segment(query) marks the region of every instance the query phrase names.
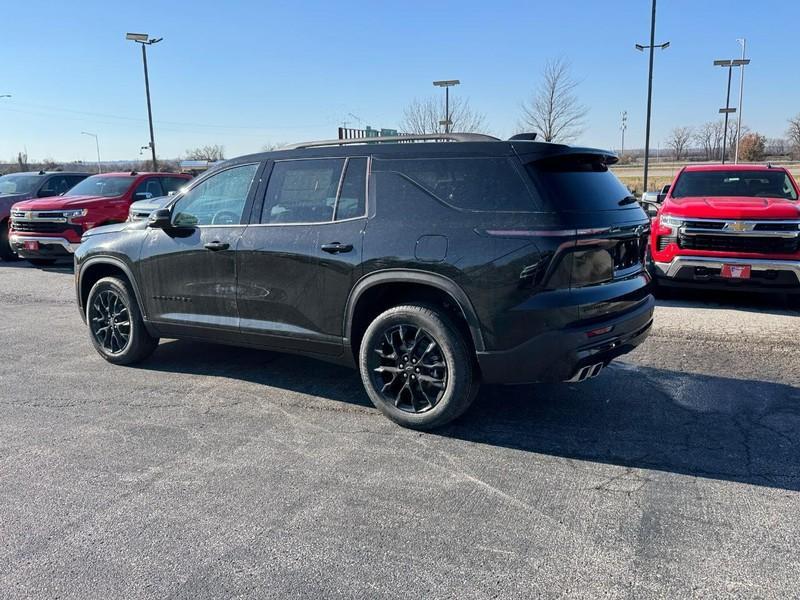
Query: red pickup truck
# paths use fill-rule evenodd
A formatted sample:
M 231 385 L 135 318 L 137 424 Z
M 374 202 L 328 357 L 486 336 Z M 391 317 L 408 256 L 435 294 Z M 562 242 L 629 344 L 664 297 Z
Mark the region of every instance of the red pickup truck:
M 650 249 L 650 264 L 658 288 L 669 286 L 735 289 L 788 293 L 800 293 L 800 207 L 797 183 L 786 169 L 769 165 L 699 165 L 682 168 L 665 194 L 651 226 Z
M 98 174 L 85 179 L 67 191 L 65 195 L 24 201 L 14 204 L 11 209 L 9 243 L 19 256 L 37 265 L 51 264 L 61 257 L 70 257 L 79 244 L 84 231 L 97 226 L 123 222 L 128 218 L 129 207 L 132 202 L 166 195 L 177 191 L 191 179 L 189 175 L 177 173 L 144 173 L 131 172 Z

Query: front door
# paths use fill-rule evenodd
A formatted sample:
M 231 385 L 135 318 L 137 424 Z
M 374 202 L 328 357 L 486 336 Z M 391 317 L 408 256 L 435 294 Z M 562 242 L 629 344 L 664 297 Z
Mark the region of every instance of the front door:
M 143 245 L 139 267 L 149 317 L 167 336 L 173 329 L 179 334 L 218 334 L 224 331 L 234 334 L 238 329 L 236 251 L 246 226 L 244 222 L 252 201 L 259 162 L 232 167 L 210 175 L 194 185 L 176 201 L 172 208 L 172 227 L 164 229 L 151 229 Z
M 287 349 L 300 349 L 321 354 L 338 355 L 342 353 L 342 323 L 345 304 L 354 278 L 358 277 L 361 267 L 362 232 L 365 220 L 366 158 L 321 158 L 276 161 L 263 194 L 256 202 L 257 220 L 244 231 L 238 255 L 240 324 L 242 332 L 259 344 Z

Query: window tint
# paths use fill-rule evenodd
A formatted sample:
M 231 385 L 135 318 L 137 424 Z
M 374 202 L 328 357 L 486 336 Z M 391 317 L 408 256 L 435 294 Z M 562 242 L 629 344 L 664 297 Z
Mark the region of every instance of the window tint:
M 526 168 L 552 210 L 617 210 L 621 208 L 636 208 L 638 204 L 630 201 L 631 193 L 608 168 L 601 160 L 591 157 L 577 156 L 527 164 Z
M 411 180 L 442 201 L 456 208 L 473 211 L 508 211 L 515 212 L 536 210 L 536 205 L 521 177 L 506 158 L 443 158 L 441 159 L 394 159 L 373 161 L 373 171 L 395 172 Z
M 797 193 L 787 174 L 781 170 L 772 171 L 762 170 L 747 171 L 743 170 L 685 171 L 678 179 L 672 191 L 672 197 L 677 198 L 694 196 L 713 197 L 728 196 L 767 197 L 797 200 Z
M 366 176 L 367 158 L 350 158 L 348 160 L 340 194 L 336 206 L 336 220 L 340 220 L 364 216 L 366 205 Z
M 175 203 L 173 214 L 175 225 L 182 226 L 242 224 L 243 211 L 253 179 L 258 169 L 258 164 L 250 164 L 227 169 L 209 177 L 191 189 Z
M 165 193 L 162 188 L 160 180 L 157 178 L 147 178 L 138 185 L 134 192 L 135 200 L 148 199 L 163 196 Z
M 176 193 L 182 188 L 188 185 L 189 181 L 188 179 L 173 177 L 164 177 L 160 179 L 164 194 Z
M 74 175 L 70 176 L 66 177 L 68 183 L 70 187 L 70 189 L 85 179 L 88 175 Z
M 45 194 L 52 195 L 58 195 L 63 194 L 72 187 L 68 178 L 62 175 L 58 175 L 49 178 L 45 183 L 39 193 L 41 195 Z
M 309 159 L 292 161 L 279 161 L 274 164 L 266 192 L 260 223 L 312 223 L 332 221 L 336 196 L 345 159 Z

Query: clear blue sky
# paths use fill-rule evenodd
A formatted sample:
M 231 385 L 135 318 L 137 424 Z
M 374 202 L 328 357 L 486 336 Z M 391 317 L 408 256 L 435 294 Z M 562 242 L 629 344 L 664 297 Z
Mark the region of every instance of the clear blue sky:
M 545 60 L 560 56 L 571 60 L 582 102 L 591 108 L 582 144 L 619 148 L 619 112 L 629 111 L 628 147 L 643 147 L 647 59 L 632 46 L 648 42 L 650 0 L 586 1 L 370 1 L 221 1 L 40 2 L 4 2 L 2 20 L 0 94 L 13 93 L 12 99 L 0 99 L 0 160 L 9 160 L 25 147 L 32 159 L 94 159 L 94 142 L 80 131 L 98 132 L 104 159 L 134 159 L 148 140 L 140 49 L 123 38 L 127 30 L 165 37 L 149 54 L 156 141 L 160 157 L 176 157 L 198 144 L 224 144 L 228 157 L 259 150 L 264 144 L 334 137 L 337 125 L 351 112 L 375 127 L 396 127 L 409 100 L 435 93 L 431 80 L 458 77 L 463 83 L 454 93 L 468 97 L 496 135 L 514 134 L 522 100 L 535 89 Z M 783 135 L 787 118 L 800 112 L 799 44 L 800 2 L 794 0 L 747 2 L 740 0 L 659 0 L 657 42 L 670 40 L 671 48 L 656 53 L 653 138 L 657 144 L 674 125 L 696 125 L 715 117 L 724 102 L 726 71 L 711 65 L 713 59 L 739 56 L 737 37 L 746 37 L 752 63 L 746 73 L 744 116 L 748 126 L 770 137 Z

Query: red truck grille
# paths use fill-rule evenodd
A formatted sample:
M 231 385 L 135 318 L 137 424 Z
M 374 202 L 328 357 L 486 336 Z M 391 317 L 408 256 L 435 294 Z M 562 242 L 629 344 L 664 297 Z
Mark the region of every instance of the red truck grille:
M 742 235 L 692 235 L 688 236 L 680 235 L 679 240 L 679 245 L 681 249 L 737 252 L 743 252 L 773 254 L 792 254 L 798 252 L 798 238 L 782 238 L 758 237 Z

